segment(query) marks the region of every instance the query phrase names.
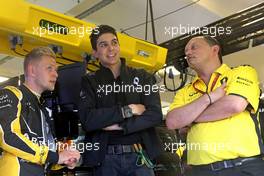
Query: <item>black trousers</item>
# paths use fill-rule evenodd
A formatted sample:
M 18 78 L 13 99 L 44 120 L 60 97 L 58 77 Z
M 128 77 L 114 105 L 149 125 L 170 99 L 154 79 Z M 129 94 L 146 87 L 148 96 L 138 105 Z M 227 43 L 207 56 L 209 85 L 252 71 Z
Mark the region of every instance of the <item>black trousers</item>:
M 211 169 L 207 169 L 202 167 L 196 166 L 194 167 L 186 173 L 186 176 L 264 176 L 264 161 L 260 159 L 261 160 L 254 160 L 243 164 L 243 165 L 230 168 L 224 169 L 217 171 L 212 171 Z
M 145 166 L 147 165 L 138 166 L 136 165 L 137 157 L 138 157 L 136 153 L 132 152 L 133 153 L 113 154 L 107 154 L 104 161 L 103 160 L 102 165 L 94 170 L 94 176 L 154 176 L 154 170 L 147 167 Z

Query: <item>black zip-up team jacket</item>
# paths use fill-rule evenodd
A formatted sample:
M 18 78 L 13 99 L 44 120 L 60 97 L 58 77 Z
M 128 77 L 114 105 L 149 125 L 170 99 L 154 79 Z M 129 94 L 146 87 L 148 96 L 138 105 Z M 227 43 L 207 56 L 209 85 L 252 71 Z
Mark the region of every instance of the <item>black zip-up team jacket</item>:
M 0 90 L 0 146 L 3 150 L 3 154 L 0 160 L 0 175 L 17 176 L 44 176 L 44 164 L 48 162 L 51 163 L 57 163 L 58 159 L 58 154 L 49 150 L 48 146 L 42 145 L 43 141 L 43 133 L 40 108 L 47 117 L 47 112 L 44 107 L 41 106 L 37 97 L 26 87 L 23 85 L 18 88 L 10 86 Z
M 154 77 L 142 69 L 137 69 L 131 68 L 125 65 L 125 61 L 121 58 L 121 64 L 120 79 L 124 90 L 124 85 L 128 85 L 142 88 L 142 92 L 138 91 L 138 92 L 126 91 L 123 95 L 126 101 L 126 105 L 133 104 L 143 104 L 147 110 L 143 114 L 137 117 L 133 117 L 126 119 L 123 118 L 121 110 L 121 106 L 116 100 L 114 92 L 106 92 L 106 85 L 113 85 L 114 81 L 114 77 L 110 69 L 106 68 L 101 65 L 100 69 L 94 73 L 85 75 L 82 79 L 82 87 L 80 95 L 79 113 L 82 126 L 86 133 L 85 142 L 94 144 L 99 143 L 98 147 L 91 148 L 84 153 L 84 164 L 91 166 L 98 166 L 104 158 L 106 153 L 106 149 L 108 142 L 108 133 L 102 130 L 102 128 L 118 123 L 124 128 L 124 135 L 133 133 L 137 133 L 140 137 L 142 142 L 149 157 L 152 159 L 159 155 L 162 150 L 161 147 L 161 143 L 154 128 L 162 122 L 162 114 L 159 93 L 157 90 L 148 92 L 144 91 L 144 87 L 153 86 L 155 82 Z

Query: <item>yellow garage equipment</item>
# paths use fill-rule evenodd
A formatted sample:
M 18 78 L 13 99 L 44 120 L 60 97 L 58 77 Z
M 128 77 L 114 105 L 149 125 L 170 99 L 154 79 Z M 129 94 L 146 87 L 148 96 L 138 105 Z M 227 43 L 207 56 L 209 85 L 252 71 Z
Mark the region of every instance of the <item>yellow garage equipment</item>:
M 24 55 L 35 46 L 44 46 L 51 45 L 56 47 L 58 51 L 58 55 L 57 62 L 63 64 L 69 64 L 75 61 L 82 61 L 85 54 L 91 54 L 92 49 L 90 44 L 89 37 L 91 30 L 97 25 L 58 13 L 39 6 L 34 5 L 22 0 L 12 0 L 10 1 L 3 1 L 0 7 L 0 53 L 17 56 L 18 54 Z M 161 47 L 120 33 L 118 33 L 121 49 L 121 57 L 124 57 L 127 61 L 128 65 L 135 67 L 144 68 L 151 72 L 152 71 L 160 69 L 165 63 L 167 53 L 167 49 Z

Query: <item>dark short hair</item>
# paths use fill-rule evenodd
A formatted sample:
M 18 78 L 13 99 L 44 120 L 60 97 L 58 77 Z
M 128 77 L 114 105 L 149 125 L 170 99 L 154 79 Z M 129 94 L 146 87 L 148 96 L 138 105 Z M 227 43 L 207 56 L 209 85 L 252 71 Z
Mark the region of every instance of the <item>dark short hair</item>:
M 28 65 L 33 62 L 38 61 L 43 57 L 41 56 L 49 56 L 55 59 L 56 59 L 56 55 L 51 48 L 47 47 L 37 47 L 33 49 L 25 56 L 24 63 L 24 73 L 26 77 Z
M 216 38 L 212 37 L 209 35 L 203 35 L 203 37 L 202 35 L 203 39 L 207 42 L 209 46 L 212 46 L 217 45 L 219 48 L 218 56 L 221 64 L 223 63 L 222 56 L 222 48 L 220 43 Z
M 90 40 L 93 50 L 97 50 L 97 41 L 99 37 L 103 34 L 108 33 L 110 33 L 116 36 L 117 40 L 118 39 L 116 31 L 114 28 L 108 25 L 100 25 L 98 26 L 92 30 L 90 37 Z

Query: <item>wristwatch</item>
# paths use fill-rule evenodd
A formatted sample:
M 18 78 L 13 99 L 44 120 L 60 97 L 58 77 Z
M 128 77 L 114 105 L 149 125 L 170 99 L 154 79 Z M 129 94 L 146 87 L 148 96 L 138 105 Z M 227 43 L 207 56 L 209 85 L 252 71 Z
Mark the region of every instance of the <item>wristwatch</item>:
M 122 110 L 123 118 L 129 118 L 133 116 L 132 110 L 129 106 L 126 106 L 122 107 Z

